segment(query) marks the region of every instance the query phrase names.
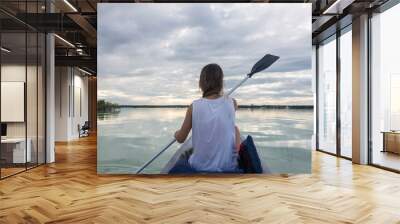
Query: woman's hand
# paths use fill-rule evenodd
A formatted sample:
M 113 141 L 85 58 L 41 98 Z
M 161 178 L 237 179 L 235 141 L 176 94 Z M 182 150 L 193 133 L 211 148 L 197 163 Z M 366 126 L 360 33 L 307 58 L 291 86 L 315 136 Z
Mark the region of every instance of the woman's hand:
M 179 143 L 179 139 L 178 141 L 179 137 L 179 134 L 180 130 L 177 130 L 174 135 L 174 137 Z

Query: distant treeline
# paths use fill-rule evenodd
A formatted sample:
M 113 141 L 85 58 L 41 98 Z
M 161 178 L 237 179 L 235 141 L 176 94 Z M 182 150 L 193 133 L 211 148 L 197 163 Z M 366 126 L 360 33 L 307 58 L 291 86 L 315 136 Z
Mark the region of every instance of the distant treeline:
M 108 102 L 104 100 L 98 100 L 97 103 L 97 108 L 98 112 L 114 112 L 119 111 L 120 105 L 119 105 L 115 103 Z
M 239 108 L 252 109 L 313 109 L 313 105 L 239 105 Z M 117 107 L 124 108 L 186 108 L 189 106 L 187 105 L 120 105 Z

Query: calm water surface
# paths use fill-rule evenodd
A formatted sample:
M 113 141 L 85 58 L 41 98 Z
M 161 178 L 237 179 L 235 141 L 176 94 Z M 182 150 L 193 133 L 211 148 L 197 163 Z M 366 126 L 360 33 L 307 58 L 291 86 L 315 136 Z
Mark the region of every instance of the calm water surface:
M 179 128 L 184 117 L 186 109 L 182 108 L 122 108 L 119 113 L 98 113 L 98 173 L 120 174 L 133 173 L 171 140 L 174 132 Z M 309 173 L 311 168 L 311 138 L 313 130 L 313 110 L 285 109 L 239 109 L 236 116 L 236 123 L 241 131 L 241 135 L 252 135 L 261 158 L 273 173 Z M 176 143 L 148 167 L 144 173 L 159 173 L 163 167 L 180 145 Z

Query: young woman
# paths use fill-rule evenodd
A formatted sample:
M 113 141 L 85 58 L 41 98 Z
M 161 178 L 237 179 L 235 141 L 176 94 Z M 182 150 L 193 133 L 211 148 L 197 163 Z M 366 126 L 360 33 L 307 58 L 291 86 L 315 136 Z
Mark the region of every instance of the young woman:
M 201 70 L 199 86 L 202 91 L 202 98 L 193 101 L 186 113 L 186 116 L 181 127 L 175 134 L 175 138 L 179 143 L 183 143 L 186 139 L 191 129 L 192 131 L 193 152 L 188 160 L 177 164 L 170 172 L 173 173 L 190 170 L 194 172 L 238 172 L 238 153 L 240 146 L 240 135 L 239 130 L 235 125 L 235 112 L 237 108 L 237 104 L 234 99 L 223 95 L 223 72 L 220 66 L 216 64 L 208 64 Z

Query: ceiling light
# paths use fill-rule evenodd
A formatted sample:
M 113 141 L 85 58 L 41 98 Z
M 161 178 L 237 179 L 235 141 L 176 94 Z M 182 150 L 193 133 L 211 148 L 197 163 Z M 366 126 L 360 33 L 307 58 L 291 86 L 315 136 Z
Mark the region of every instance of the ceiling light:
M 327 8 L 322 14 L 342 14 L 344 9 L 346 8 L 354 2 L 356 0 L 337 0 Z
M 54 34 L 55 36 L 56 37 L 65 43 L 73 48 L 75 48 L 75 45 L 74 45 L 70 42 L 60 36 L 56 34 Z
M 76 51 L 78 54 L 79 55 L 83 55 L 83 49 L 79 48 L 77 48 Z
M 78 67 L 78 71 L 79 70 L 84 73 L 90 76 L 93 75 L 91 73 L 85 70 Z
M 7 53 L 10 53 L 12 51 L 4 47 L 1 47 L 1 51 L 3 51 Z
M 68 0 L 64 0 L 64 1 L 74 12 L 78 12 L 78 11 Z

